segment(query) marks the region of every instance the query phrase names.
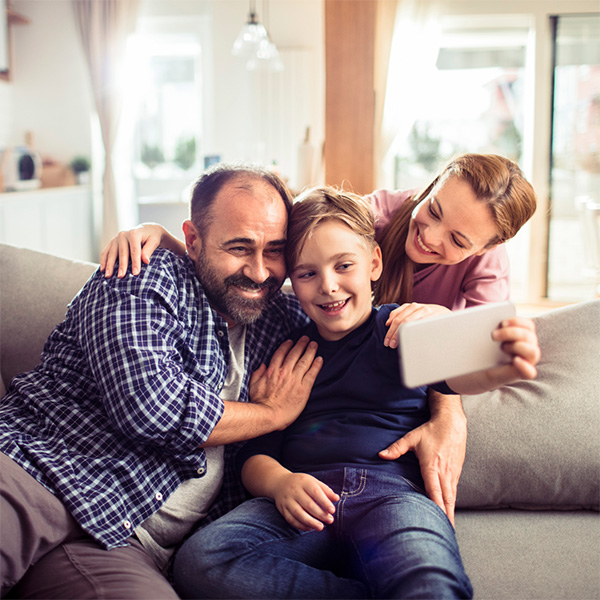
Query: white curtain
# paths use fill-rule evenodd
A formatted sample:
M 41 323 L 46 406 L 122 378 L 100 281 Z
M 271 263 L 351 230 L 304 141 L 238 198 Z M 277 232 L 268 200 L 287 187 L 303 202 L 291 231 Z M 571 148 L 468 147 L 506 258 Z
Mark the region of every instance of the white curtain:
M 375 150 L 376 172 L 376 186 L 382 188 L 392 188 L 394 183 L 394 156 L 401 141 L 406 139 L 416 118 L 419 106 L 423 103 L 424 94 L 436 93 L 429 88 L 430 75 L 434 70 L 439 48 L 441 30 L 439 0 L 380 0 L 383 6 L 377 23 L 384 29 L 386 21 L 391 19 L 394 24 L 385 83 L 378 86 L 379 95 L 384 97 L 380 112 L 380 117 L 376 121 L 376 146 Z M 438 100 L 443 103 L 443 97 Z
M 119 205 L 134 202 L 132 197 L 125 198 L 119 197 L 113 167 L 114 149 L 122 103 L 120 77 L 120 70 L 128 36 L 135 28 L 139 7 L 139 0 L 72 0 L 74 11 L 91 77 L 92 89 L 99 120 L 105 157 L 102 184 L 102 227 L 100 244 L 102 248 L 119 230 L 122 222 L 120 215 L 127 211 L 127 207 Z

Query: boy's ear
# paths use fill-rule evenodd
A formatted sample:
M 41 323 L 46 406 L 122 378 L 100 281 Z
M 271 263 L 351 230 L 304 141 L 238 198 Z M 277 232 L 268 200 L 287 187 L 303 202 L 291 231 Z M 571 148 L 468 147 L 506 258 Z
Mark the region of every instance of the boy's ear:
M 382 273 L 383 265 L 382 254 L 379 245 L 374 248 L 372 258 L 371 277 L 371 281 L 377 281 L 380 277 Z
M 202 239 L 196 227 L 191 220 L 187 220 L 182 224 L 182 228 L 185 238 L 187 252 L 192 260 L 196 261 L 202 247 Z

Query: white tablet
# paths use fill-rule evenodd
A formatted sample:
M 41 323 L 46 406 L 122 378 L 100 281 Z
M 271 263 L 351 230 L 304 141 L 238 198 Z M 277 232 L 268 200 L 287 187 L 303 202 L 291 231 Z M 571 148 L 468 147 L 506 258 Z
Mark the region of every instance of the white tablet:
M 401 375 L 405 386 L 411 388 L 446 380 L 453 377 L 467 374 L 510 362 L 510 357 L 501 350 L 500 343 L 493 340 L 490 335 L 504 319 L 514 317 L 516 313 L 514 305 L 509 301 L 473 307 L 443 315 L 406 323 L 400 326 L 398 333 L 399 343 L 398 347 Z

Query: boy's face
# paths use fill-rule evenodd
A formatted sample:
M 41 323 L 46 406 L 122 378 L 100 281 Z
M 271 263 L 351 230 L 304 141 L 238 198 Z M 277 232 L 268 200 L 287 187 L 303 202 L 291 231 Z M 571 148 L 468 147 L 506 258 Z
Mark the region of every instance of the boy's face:
M 370 251 L 361 237 L 352 232 L 349 227 L 337 220 L 328 220 L 318 225 L 306 242 L 292 271 L 290 277 L 294 291 L 299 300 L 304 311 L 317 326 L 319 332 L 324 339 L 331 341 L 339 340 L 364 323 L 369 317 L 371 310 L 371 282 L 377 280 L 381 274 L 382 267 L 381 252 L 378 246 Z

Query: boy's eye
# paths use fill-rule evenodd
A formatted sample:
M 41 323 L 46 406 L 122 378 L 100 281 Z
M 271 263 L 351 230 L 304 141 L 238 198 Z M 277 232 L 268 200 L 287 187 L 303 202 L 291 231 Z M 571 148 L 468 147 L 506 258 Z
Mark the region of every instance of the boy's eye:
M 307 279 L 313 276 L 314 276 L 314 272 L 310 271 L 306 272 L 300 273 L 299 272 L 296 276 L 297 279 Z
M 345 270 L 349 269 L 352 265 L 352 263 L 344 263 L 338 266 L 339 271 L 340 270 Z

